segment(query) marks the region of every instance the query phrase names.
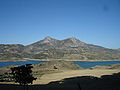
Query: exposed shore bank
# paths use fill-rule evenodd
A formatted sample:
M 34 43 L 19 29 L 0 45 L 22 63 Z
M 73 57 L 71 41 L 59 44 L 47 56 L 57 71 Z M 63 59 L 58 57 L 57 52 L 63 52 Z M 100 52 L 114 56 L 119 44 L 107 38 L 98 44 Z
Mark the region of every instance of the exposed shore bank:
M 12 62 L 17 61 L 25 61 L 29 60 L 38 61 L 46 61 L 59 60 L 72 61 L 120 61 L 120 60 L 75 60 L 63 59 L 32 59 L 28 58 L 30 59 L 25 59 L 13 60 L 0 60 L 0 62 L 3 62 L 14 61 Z

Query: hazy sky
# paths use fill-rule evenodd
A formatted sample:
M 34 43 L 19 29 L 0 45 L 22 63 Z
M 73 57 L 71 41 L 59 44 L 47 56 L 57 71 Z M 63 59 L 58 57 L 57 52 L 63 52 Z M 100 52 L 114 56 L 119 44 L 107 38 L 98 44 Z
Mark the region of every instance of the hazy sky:
M 120 0 L 0 0 L 0 44 L 14 44 L 14 43 L 27 45 L 42 39 L 47 36 L 51 36 L 52 37 L 61 40 L 70 37 L 75 37 L 79 39 L 84 42 L 92 44 L 98 45 L 109 48 L 120 48 Z

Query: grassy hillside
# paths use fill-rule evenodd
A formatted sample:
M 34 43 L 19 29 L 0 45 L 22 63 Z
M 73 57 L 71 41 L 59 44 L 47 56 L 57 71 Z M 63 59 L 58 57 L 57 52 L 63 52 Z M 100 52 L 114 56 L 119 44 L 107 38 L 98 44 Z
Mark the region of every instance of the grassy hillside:
M 50 73 L 61 72 L 67 70 L 75 70 L 84 69 L 80 67 L 72 62 L 60 60 L 61 61 L 52 60 L 54 61 L 50 61 L 38 64 L 33 65 L 33 73 L 36 77 L 36 75 L 40 76 L 41 75 Z

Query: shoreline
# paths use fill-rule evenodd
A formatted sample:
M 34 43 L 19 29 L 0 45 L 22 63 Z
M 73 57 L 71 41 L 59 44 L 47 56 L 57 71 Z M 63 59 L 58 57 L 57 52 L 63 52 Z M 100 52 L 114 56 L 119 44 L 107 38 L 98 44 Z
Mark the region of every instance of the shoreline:
M 97 61 L 95 62 L 100 61 L 120 61 L 120 60 L 74 60 L 62 59 L 21 59 L 17 60 L 0 60 L 0 62 L 7 62 L 12 61 L 10 62 L 22 61 L 26 61 L 30 60 L 35 61 L 48 61 L 59 60 L 72 61 L 91 61 L 89 62 Z
M 0 60 L 0 62 L 9 62 L 12 61 L 10 62 L 22 61 L 26 61 L 28 60 L 21 59 L 19 60 Z

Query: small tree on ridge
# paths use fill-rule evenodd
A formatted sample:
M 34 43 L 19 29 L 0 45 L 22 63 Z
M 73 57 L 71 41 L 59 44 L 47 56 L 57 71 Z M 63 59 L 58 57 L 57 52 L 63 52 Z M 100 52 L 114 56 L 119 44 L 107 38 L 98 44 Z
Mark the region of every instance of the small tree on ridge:
M 34 67 L 30 65 L 32 64 L 27 64 L 25 65 L 24 65 L 12 68 L 11 69 L 13 77 L 13 78 L 15 81 L 15 82 L 20 84 L 21 85 L 25 85 L 32 84 L 33 80 L 34 80 L 38 79 L 33 77 L 31 68 L 32 68 Z

